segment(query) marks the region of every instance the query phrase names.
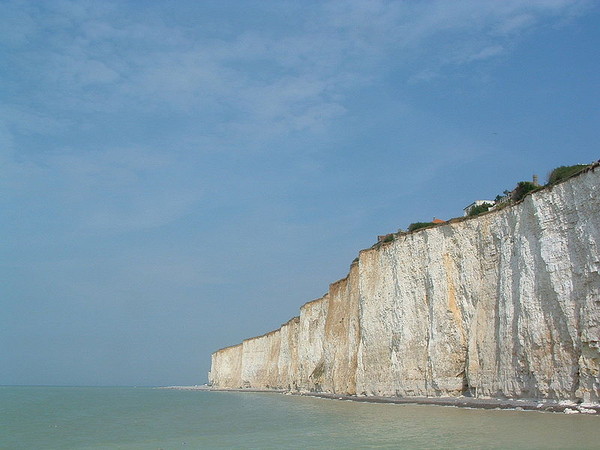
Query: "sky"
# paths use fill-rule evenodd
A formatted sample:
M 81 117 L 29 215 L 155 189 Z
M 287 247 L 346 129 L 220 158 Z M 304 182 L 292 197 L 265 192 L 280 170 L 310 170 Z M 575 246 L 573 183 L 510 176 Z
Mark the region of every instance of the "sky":
M 345 276 L 359 250 L 372 246 L 379 235 L 406 229 L 409 223 L 462 216 L 462 209 L 476 199 L 490 199 L 537 173 L 543 182 L 553 167 L 597 161 L 600 126 L 600 3 L 574 0 L 432 1 L 343 0 L 339 1 L 185 1 L 54 1 L 0 0 L 0 385 L 189 385 L 206 383 L 212 352 L 275 329 L 299 312 L 300 305 L 326 294 L 329 284 Z

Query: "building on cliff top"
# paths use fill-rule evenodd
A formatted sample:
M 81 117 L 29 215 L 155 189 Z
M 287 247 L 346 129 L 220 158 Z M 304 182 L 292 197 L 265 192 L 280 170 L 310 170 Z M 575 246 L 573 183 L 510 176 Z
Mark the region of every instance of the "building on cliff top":
M 473 209 L 478 206 L 480 206 L 484 204 L 495 205 L 496 202 L 492 200 L 476 200 L 463 209 L 464 212 L 463 216 L 465 217 L 469 215 L 472 210 Z

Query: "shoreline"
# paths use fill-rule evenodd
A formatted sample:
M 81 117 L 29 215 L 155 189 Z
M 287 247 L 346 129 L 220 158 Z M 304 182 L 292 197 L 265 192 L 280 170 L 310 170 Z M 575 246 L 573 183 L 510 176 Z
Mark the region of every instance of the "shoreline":
M 295 392 L 284 390 L 271 389 L 235 388 L 218 388 L 205 385 L 199 386 L 173 386 L 163 387 L 159 389 L 188 390 L 195 390 L 219 392 L 276 393 L 286 395 L 304 396 L 334 400 L 351 401 L 365 403 L 372 403 L 411 404 L 493 410 L 505 410 L 551 412 L 569 414 L 584 414 L 589 415 L 600 414 L 600 404 L 578 404 L 573 401 L 553 401 L 534 399 L 506 399 L 463 397 L 400 397 L 360 396 L 313 392 Z

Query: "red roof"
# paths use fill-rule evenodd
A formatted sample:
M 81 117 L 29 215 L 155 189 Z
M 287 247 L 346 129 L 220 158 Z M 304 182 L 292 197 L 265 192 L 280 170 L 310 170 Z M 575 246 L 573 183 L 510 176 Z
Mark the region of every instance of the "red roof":
M 435 224 L 441 223 L 445 223 L 445 221 L 440 219 L 438 219 L 434 217 L 432 221 L 432 223 L 437 223 Z

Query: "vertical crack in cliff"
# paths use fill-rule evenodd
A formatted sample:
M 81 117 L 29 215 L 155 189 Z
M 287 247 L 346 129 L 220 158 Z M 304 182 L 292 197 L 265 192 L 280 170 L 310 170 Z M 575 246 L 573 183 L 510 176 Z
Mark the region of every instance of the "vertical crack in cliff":
M 464 327 L 463 314 L 457 303 L 454 279 L 457 273 L 454 263 L 449 253 L 445 252 L 443 255 L 443 263 L 446 276 L 447 294 L 448 298 L 447 302 L 448 308 L 452 315 L 454 324 L 458 331 L 460 342 L 460 350 L 461 354 L 456 355 L 460 365 L 453 371 L 456 372 L 455 377 L 461 378 L 461 392 L 467 392 L 469 383 L 467 377 L 468 348 L 466 332 Z

